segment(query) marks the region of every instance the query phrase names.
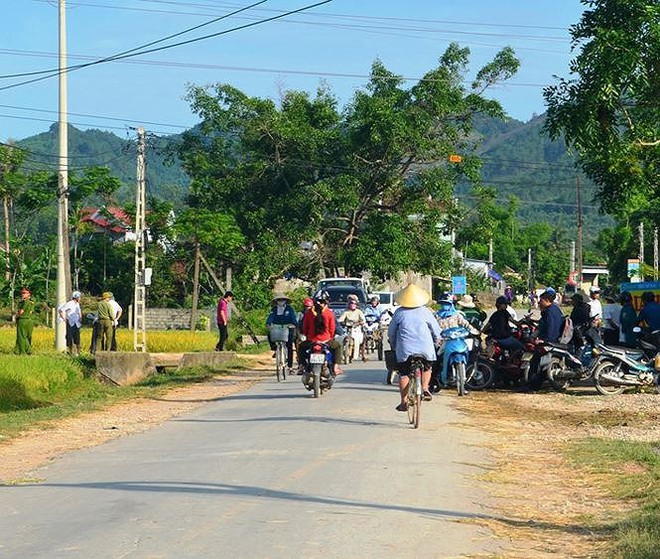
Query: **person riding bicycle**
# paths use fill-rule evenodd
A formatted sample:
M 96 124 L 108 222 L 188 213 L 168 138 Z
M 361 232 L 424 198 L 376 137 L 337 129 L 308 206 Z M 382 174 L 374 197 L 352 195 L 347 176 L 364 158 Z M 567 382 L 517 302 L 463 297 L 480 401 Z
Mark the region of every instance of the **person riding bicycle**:
M 432 398 L 429 388 L 432 364 L 436 359 L 435 347 L 441 341 L 441 331 L 432 311 L 426 306 L 430 300 L 430 295 L 423 289 L 413 284 L 410 284 L 395 294 L 395 300 L 400 305 L 394 313 L 388 328 L 388 338 L 391 347 L 395 352 L 399 375 L 400 403 L 395 409 L 402 412 L 407 411 L 407 397 L 410 379 L 409 380 L 411 358 L 415 356 L 421 356 L 424 364 L 424 370 L 422 376 L 423 399 L 429 402 Z
M 301 342 L 301 354 L 303 361 L 306 350 L 315 342 L 326 344 L 331 349 L 333 356 L 333 365 L 331 373 L 335 375 L 341 375 L 343 372 L 339 365 L 342 359 L 342 348 L 340 343 L 335 339 L 336 325 L 334 313 L 328 306 L 328 302 L 330 297 L 327 291 L 321 290 L 314 295 L 314 306 L 309 309 L 303 316 L 303 325 L 302 332 L 305 337 L 305 341 Z
M 268 335 L 268 339 L 271 350 L 275 351 L 276 345 L 271 339 L 270 330 L 273 325 L 282 325 L 291 326 L 286 344 L 287 348 L 287 367 L 292 371 L 293 361 L 293 344 L 295 337 L 295 332 L 298 322 L 296 314 L 290 303 L 290 299 L 287 295 L 280 293 L 276 293 L 273 298 L 272 303 L 272 308 L 266 320 L 266 326 L 269 330 Z
M 362 360 L 366 361 L 364 346 L 364 338 L 362 334 L 362 328 L 366 323 L 366 319 L 364 313 L 358 307 L 358 301 L 357 297 L 349 294 L 347 308 L 340 316 L 338 322 L 349 331 L 346 335 L 351 335 L 351 329 L 347 327 L 350 325 L 357 328 L 356 344 L 359 348 Z
M 475 335 L 481 334 L 479 330 L 473 327 L 463 314 L 456 310 L 452 293 L 444 293 L 439 301 L 440 306 L 435 316 L 441 331 L 442 332 L 451 328 L 460 327 L 466 328 L 469 332 Z M 448 366 L 450 355 L 446 352 L 443 353 L 443 361 L 440 381 L 442 386 L 447 386 Z

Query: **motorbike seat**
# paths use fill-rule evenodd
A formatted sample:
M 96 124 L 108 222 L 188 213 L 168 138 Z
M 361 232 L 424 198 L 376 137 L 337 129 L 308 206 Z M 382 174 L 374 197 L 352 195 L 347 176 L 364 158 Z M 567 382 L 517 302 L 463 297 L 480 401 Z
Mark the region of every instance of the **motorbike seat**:
M 637 360 L 641 358 L 645 355 L 643 351 L 629 348 L 621 346 L 605 346 L 605 351 L 615 354 L 615 355 L 628 356 L 633 359 Z

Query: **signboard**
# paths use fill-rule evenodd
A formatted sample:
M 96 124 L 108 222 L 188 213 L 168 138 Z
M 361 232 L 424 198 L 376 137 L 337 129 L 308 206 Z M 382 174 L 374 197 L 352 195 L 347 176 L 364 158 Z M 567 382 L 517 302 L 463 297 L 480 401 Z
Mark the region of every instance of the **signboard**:
M 455 295 L 463 295 L 467 293 L 467 281 L 465 276 L 452 276 L 452 293 Z
M 460 155 L 452 154 L 450 155 L 449 156 L 449 161 L 453 163 L 458 163 L 462 162 L 462 158 Z
M 627 275 L 630 279 L 631 282 L 640 282 L 640 263 L 639 259 L 627 259 Z

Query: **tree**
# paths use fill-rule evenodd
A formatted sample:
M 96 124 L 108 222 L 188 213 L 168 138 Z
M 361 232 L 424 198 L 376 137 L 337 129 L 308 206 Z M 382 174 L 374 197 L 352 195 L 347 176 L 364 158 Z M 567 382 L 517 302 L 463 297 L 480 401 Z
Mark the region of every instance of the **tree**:
M 620 218 L 638 214 L 657 219 L 660 195 L 660 5 L 657 1 L 641 0 L 581 0 L 587 7 L 578 23 L 571 27 L 573 46 L 579 53 L 570 65 L 571 77 L 545 89 L 544 94 L 548 107 L 546 129 L 554 139 L 563 135 L 566 143 L 576 149 L 582 169 L 598 187 L 598 194 L 603 210 Z
M 433 274 L 448 272 L 449 249 L 440 241 L 439 230 L 453 227 L 460 218 L 453 202 L 454 185 L 462 179 L 477 183 L 479 166 L 471 124 L 473 115 L 503 116 L 501 105 L 482 96 L 487 87 L 514 74 L 519 64 L 508 47 L 480 71 L 469 89 L 465 86 L 469 51 L 452 44 L 439 60 L 439 65 L 408 90 L 403 87 L 404 79 L 388 71 L 380 61 L 374 62 L 367 88 L 356 93 L 351 103 L 340 113 L 335 98 L 322 86 L 314 98 L 303 92 L 286 92 L 278 108 L 272 101 L 248 97 L 229 85 L 216 85 L 212 89 L 195 87 L 190 90 L 191 107 L 203 119 L 197 131 L 185 135 L 180 156 L 191 179 L 191 205 L 233 215 L 247 242 L 234 260 L 252 264 L 262 280 L 274 279 L 288 268 L 312 274 L 309 255 L 298 249 L 303 240 L 313 245 L 317 271 L 335 272 L 341 266 L 350 274 L 372 268 L 383 277 L 410 268 Z M 462 165 L 448 164 L 449 154 L 464 153 Z M 285 253 L 287 261 L 276 257 Z

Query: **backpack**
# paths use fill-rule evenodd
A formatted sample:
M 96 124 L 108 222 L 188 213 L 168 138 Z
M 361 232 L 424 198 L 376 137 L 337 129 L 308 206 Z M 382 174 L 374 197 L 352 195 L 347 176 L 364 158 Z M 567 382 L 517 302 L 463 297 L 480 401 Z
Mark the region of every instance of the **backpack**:
M 573 337 L 574 332 L 574 328 L 572 320 L 569 316 L 565 316 L 564 319 L 562 328 L 560 336 L 558 341 L 562 344 L 566 344 L 570 343 Z

